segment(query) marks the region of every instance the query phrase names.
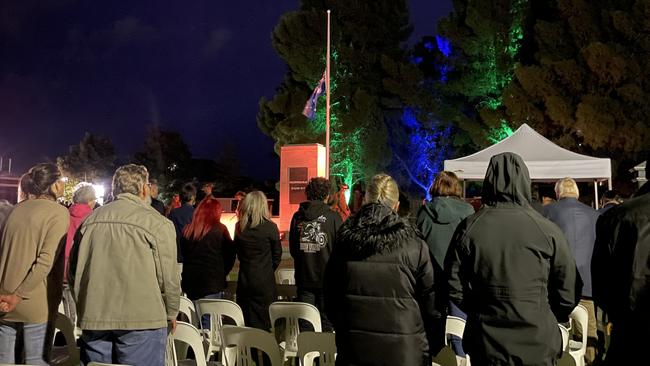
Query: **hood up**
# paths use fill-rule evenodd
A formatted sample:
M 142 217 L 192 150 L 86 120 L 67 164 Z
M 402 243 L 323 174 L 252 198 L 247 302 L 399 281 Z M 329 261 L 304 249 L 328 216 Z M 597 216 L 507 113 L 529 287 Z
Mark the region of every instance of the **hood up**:
M 390 208 L 382 204 L 372 203 L 363 206 L 359 212 L 348 219 L 343 225 L 338 234 L 340 243 L 344 246 L 340 249 L 345 252 L 353 259 L 363 259 L 375 254 L 388 253 L 401 247 L 407 239 L 419 237 L 417 231 L 407 220 L 402 218 Z
M 528 169 L 523 160 L 519 155 L 509 152 L 505 152 L 494 156 L 490 159 L 483 185 L 483 195 L 482 200 L 484 204 L 493 206 L 499 203 L 510 203 L 522 206 L 529 206 L 531 201 L 531 181 Z

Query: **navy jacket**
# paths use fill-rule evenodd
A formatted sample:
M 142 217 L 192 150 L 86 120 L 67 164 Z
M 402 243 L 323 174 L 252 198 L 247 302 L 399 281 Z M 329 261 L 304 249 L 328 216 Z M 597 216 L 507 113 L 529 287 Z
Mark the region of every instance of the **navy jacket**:
M 188 203 L 184 203 L 182 206 L 172 210 L 169 215 L 169 219 L 173 222 L 176 230 L 177 250 L 177 262 L 182 264 L 183 260 L 182 252 L 180 246 L 182 235 L 182 231 L 185 226 L 189 224 L 192 220 L 193 215 L 194 211 L 194 207 Z
M 558 225 L 568 240 L 578 271 L 583 281 L 582 297 L 592 297 L 591 263 L 594 245 L 596 237 L 596 225 L 599 215 L 598 211 L 580 202 L 575 198 L 564 198 L 555 203 L 545 207 L 545 216 L 557 225 Z

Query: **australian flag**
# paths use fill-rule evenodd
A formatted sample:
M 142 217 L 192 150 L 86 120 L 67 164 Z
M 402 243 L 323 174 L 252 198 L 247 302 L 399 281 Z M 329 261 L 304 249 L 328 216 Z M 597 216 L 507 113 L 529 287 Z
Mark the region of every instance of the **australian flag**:
M 325 92 L 326 76 L 326 70 L 322 77 L 313 91 L 310 97 L 306 103 L 302 113 L 310 120 L 314 120 L 315 119 L 318 100 L 321 95 Z

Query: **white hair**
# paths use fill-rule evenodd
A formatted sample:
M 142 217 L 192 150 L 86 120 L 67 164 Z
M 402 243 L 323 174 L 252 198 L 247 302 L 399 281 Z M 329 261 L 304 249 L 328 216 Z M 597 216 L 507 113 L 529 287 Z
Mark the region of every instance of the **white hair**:
M 565 198 L 579 198 L 579 190 L 577 184 L 574 179 L 567 177 L 556 182 L 555 188 L 555 192 L 558 199 Z

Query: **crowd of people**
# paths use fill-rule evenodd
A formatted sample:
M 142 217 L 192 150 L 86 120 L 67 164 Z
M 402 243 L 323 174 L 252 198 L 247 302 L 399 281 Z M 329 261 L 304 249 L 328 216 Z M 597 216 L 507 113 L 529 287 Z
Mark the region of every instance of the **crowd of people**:
M 453 172 L 439 172 L 430 189 L 432 199 L 424 203 L 413 218 L 400 216 L 400 191 L 394 179 L 382 173 L 371 178 L 363 191 L 354 186 L 351 208 L 346 205 L 344 184 L 335 193 L 328 178 L 311 178 L 305 191 L 307 197 L 291 220 L 288 239 L 294 267 L 298 301 L 312 304 L 320 310 L 324 331 L 335 331 L 338 365 L 430 365 L 432 358 L 445 346 L 445 320 L 448 314 L 467 319 L 463 339 L 452 338 L 451 347 L 458 356 L 469 355 L 474 365 L 554 365 L 563 352 L 559 323 L 566 323 L 578 303 L 589 313 L 587 365 L 599 359 L 596 307 L 602 309 L 611 323 L 612 333 L 606 362 L 615 366 L 639 360 L 644 330 L 650 326 L 649 266 L 650 190 L 644 185 L 633 198 L 624 202 L 612 193 L 599 211 L 580 202 L 577 182 L 570 178 L 560 179 L 555 186 L 556 202 L 542 207 L 533 204 L 530 175 L 523 160 L 511 152 L 492 157 L 483 183 L 482 206 L 477 210 L 463 200 L 460 182 Z M 97 209 L 92 185 L 79 185 L 68 210 L 57 202 L 65 190 L 61 174 L 54 164 L 38 164 L 21 177 L 18 205 L 0 203 L 0 363 L 47 364 L 54 331 L 53 321 L 62 298 L 65 311 L 83 331 L 78 341 L 83 365 L 93 362 L 164 366 L 168 334 L 174 331 L 182 292 L 191 300 L 225 298 L 228 275 L 239 260 L 236 296 L 247 326 L 271 330 L 268 306 L 277 299 L 274 273 L 282 260 L 281 234 L 269 214 L 266 196 L 261 191 L 241 192 L 235 208 L 237 219 L 234 238 L 221 221 L 223 208 L 208 186 L 184 185 L 170 209 L 157 199 L 157 187 L 144 166 L 129 164 L 116 169 L 112 182 L 113 200 Z

